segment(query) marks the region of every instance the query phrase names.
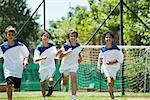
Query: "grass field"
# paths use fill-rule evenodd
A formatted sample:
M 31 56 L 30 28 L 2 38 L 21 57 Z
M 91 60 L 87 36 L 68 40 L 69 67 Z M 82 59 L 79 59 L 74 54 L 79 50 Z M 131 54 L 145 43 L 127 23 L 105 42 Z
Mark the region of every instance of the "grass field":
M 108 92 L 77 92 L 77 100 L 112 100 L 109 97 L 109 96 Z M 121 93 L 119 92 L 115 92 L 115 95 L 116 99 L 114 100 L 150 100 L 150 93 L 135 93 L 127 92 L 126 91 L 125 96 L 121 96 Z M 13 95 L 13 100 L 42 100 L 41 92 L 40 91 L 36 91 L 36 92 L 31 91 L 29 92 L 14 92 Z M 47 100 L 71 100 L 71 93 L 69 92 L 58 92 L 54 91 L 52 95 L 53 96 L 47 97 Z M 6 92 L 1 92 L 0 95 L 0 100 L 7 100 L 7 97 Z

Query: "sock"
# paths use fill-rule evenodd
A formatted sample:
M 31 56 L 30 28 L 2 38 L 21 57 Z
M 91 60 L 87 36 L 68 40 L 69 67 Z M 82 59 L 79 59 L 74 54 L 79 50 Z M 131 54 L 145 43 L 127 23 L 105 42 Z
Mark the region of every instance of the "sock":
M 48 84 L 48 91 L 49 93 L 52 89 L 52 85 Z
M 52 85 L 48 84 L 48 87 L 52 87 Z
M 52 85 L 48 84 L 48 90 L 49 92 L 52 88 Z
M 64 92 L 66 92 L 66 85 L 61 85 L 61 90 Z

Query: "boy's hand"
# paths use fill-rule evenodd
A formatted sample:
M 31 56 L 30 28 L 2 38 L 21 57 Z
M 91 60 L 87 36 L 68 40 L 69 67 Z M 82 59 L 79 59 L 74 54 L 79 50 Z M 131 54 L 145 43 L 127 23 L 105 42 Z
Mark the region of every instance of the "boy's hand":
M 44 56 L 40 59 L 43 60 L 47 59 L 47 56 Z
M 100 66 L 102 65 L 98 64 L 97 65 L 97 69 L 100 70 L 101 70 Z
M 43 60 L 47 59 L 47 56 L 41 56 L 43 57 L 39 56 L 41 57 L 36 57 L 33 59 L 35 63 L 36 63 Z
M 79 65 L 82 61 L 82 57 L 79 57 L 78 60 Z
M 57 51 L 56 56 L 56 57 L 61 55 L 62 54 L 62 50 L 61 49 Z
M 63 53 L 63 51 L 61 49 L 57 51 L 56 56 L 59 60 L 60 57 L 61 60 Z
M 67 50 L 67 54 L 68 53 L 72 52 L 72 48 L 70 48 Z
M 78 63 L 80 64 L 82 61 L 81 51 L 78 56 Z
M 24 58 L 23 65 L 26 69 L 29 63 L 28 62 L 28 58 Z
M 112 65 L 118 62 L 117 60 L 111 61 L 107 60 L 106 63 L 106 64 L 111 65 Z

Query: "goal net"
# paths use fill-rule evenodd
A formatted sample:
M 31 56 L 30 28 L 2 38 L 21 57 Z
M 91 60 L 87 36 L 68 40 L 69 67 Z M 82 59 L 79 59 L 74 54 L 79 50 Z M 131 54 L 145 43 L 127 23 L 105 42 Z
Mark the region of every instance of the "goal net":
M 150 91 L 150 46 L 119 46 L 119 48 L 122 48 L 124 55 L 124 87 L 126 91 L 142 91 L 147 92 L 145 91 Z M 97 68 L 98 55 L 100 51 L 101 46 L 83 46 L 84 50 L 83 48 L 82 55 L 83 59 L 82 63 L 79 65 L 78 76 L 78 89 L 81 90 L 86 90 L 84 89 L 90 90 L 107 91 L 107 84 L 104 76 Z M 114 87 L 116 91 L 121 91 L 122 87 L 122 66 L 121 66 L 119 71 L 117 74 L 117 76 Z
M 145 92 L 150 92 L 150 46 L 120 46 L 118 47 L 122 48 L 124 55 L 124 85 L 125 91 L 132 91 L 136 92 L 140 91 Z M 101 46 L 83 46 L 84 49 L 83 50 L 81 53 L 83 60 L 81 64 L 79 65 L 78 76 L 78 88 L 79 90 L 100 91 L 107 91 L 107 83 L 106 83 L 104 75 L 97 69 L 97 63 L 98 57 L 100 50 Z M 39 67 L 38 64 L 30 63 L 32 64 L 29 64 L 28 68 L 24 70 L 23 75 L 22 81 L 21 90 L 40 90 L 40 86 L 38 70 Z M 121 67 L 117 74 L 116 80 L 114 86 L 114 90 L 117 91 L 122 91 L 122 65 Z M 54 77 L 54 81 L 56 81 L 60 76 L 59 70 L 60 64 L 61 63 L 56 63 L 56 72 Z M 0 66 L 0 83 L 4 83 L 5 81 L 3 73 L 3 68 L 1 63 Z M 60 87 L 61 82 L 58 82 L 58 83 L 54 90 L 61 90 L 61 85 Z M 71 87 L 70 81 L 68 85 L 70 89 Z

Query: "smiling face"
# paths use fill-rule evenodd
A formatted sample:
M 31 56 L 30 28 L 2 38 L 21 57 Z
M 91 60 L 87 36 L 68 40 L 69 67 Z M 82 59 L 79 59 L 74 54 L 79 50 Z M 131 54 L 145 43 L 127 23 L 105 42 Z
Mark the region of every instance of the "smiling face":
M 50 36 L 47 32 L 44 32 L 41 36 L 42 43 L 43 42 L 47 42 L 48 43 Z
M 14 39 L 15 41 L 16 29 L 11 26 L 8 26 L 5 30 L 5 36 L 7 40 L 9 43 L 13 43 Z
M 9 41 L 14 41 L 15 37 L 15 32 L 14 31 L 10 31 L 6 33 L 6 39 Z
M 109 33 L 108 32 L 105 36 L 105 41 L 106 45 L 112 45 L 114 40 L 114 37 Z
M 68 37 L 70 42 L 72 43 L 70 44 L 75 44 L 77 41 L 77 33 L 70 33 Z

